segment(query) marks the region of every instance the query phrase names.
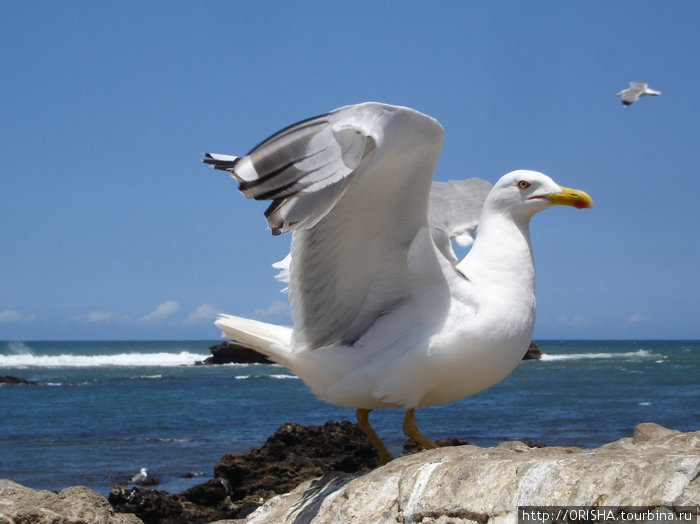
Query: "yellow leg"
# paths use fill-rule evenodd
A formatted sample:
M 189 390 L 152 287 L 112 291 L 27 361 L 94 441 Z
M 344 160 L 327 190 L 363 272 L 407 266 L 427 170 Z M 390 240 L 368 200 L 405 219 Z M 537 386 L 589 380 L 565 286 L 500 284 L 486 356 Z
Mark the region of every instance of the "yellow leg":
M 378 453 L 379 459 L 379 466 L 384 465 L 393 459 L 393 457 L 371 426 L 369 422 L 369 414 L 371 410 L 360 408 L 356 410 L 356 417 L 358 422 L 358 426 L 368 438 Z
M 402 425 L 402 430 L 409 438 L 418 444 L 424 449 L 433 449 L 438 447 L 435 443 L 420 433 L 415 423 L 415 408 L 407 410 Z

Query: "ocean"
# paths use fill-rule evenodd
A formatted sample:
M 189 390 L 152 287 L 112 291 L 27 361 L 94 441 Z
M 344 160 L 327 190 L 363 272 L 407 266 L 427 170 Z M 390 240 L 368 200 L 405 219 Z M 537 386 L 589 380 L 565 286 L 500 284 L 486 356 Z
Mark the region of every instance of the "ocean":
M 106 496 L 113 485 L 122 483 L 144 466 L 161 481 L 157 488 L 174 493 L 212 478 L 214 465 L 220 456 L 257 447 L 285 421 L 308 425 L 348 419 L 354 421 L 354 410 L 329 405 L 314 398 L 303 383 L 282 367 L 264 364 L 199 366 L 193 364 L 210 356 L 209 347 L 220 341 L 71 341 L 51 342 L 0 342 L 0 374 L 47 383 L 40 386 L 0 385 L 0 476 L 37 489 L 57 490 L 73 485 L 86 485 Z M 432 439 L 458 437 L 486 447 L 507 440 L 591 448 L 632 434 L 635 424 L 650 422 L 685 431 L 700 429 L 700 341 L 536 341 L 546 354 L 540 361 L 523 361 L 507 379 L 477 395 L 442 405 L 418 409 L 415 419 L 422 432 Z M 377 410 L 370 415 L 373 426 L 394 453 L 399 453 L 404 438 L 400 428 L 403 413 L 398 410 Z

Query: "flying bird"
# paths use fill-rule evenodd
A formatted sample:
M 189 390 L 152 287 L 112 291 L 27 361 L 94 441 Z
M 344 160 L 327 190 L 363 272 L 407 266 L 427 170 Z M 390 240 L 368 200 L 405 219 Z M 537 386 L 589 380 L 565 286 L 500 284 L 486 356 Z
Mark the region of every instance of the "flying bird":
M 406 435 L 425 449 L 437 446 L 416 428 L 415 408 L 447 402 L 476 393 L 504 379 L 520 362 L 532 338 L 535 316 L 534 268 L 529 235 L 529 219 L 536 213 L 555 205 L 592 208 L 592 200 L 585 192 L 562 187 L 542 173 L 518 169 L 501 177 L 494 186 L 480 178 L 445 183 L 431 181 L 445 133 L 437 120 L 410 108 L 370 102 L 342 107 L 327 114 L 299 122 L 271 136 L 243 157 L 205 153 L 204 162 L 233 175 L 245 197 L 272 201 L 265 214 L 273 235 L 292 232 L 288 290 L 294 327 L 280 326 L 230 315 L 220 315 L 215 323 L 227 336 L 262 353 L 300 377 L 317 397 L 330 403 L 355 409 L 358 425 L 378 451 L 380 465 L 393 458 L 368 421 L 370 410 L 397 407 L 405 411 L 402 429 Z M 451 245 L 452 237 L 472 246 L 465 258 L 459 261 Z
M 646 95 L 657 96 L 663 94 L 659 91 L 655 90 L 649 88 L 647 83 L 643 82 L 634 82 L 630 82 L 630 87 L 619 92 L 615 95 L 622 98 L 622 103 L 625 107 L 630 105 L 641 97 Z

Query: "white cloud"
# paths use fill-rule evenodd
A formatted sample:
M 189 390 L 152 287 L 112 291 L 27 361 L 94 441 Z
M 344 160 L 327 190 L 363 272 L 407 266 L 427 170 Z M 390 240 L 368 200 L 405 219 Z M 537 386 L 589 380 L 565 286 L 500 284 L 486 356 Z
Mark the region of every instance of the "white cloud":
M 627 321 L 630 323 L 637 323 L 642 321 L 643 319 L 642 315 L 638 313 L 637 313 L 628 317 Z
M 12 310 L 6 310 L 1 312 L 0 313 L 0 322 L 5 322 L 10 323 L 15 322 L 19 322 L 23 320 L 23 316 L 16 311 Z
M 179 310 L 179 303 L 176 301 L 166 301 L 158 306 L 156 309 L 144 317 L 144 320 L 148 321 L 162 319 L 167 317 L 175 313 Z
M 266 309 L 258 309 L 254 310 L 253 314 L 258 317 L 267 318 L 276 317 L 289 316 L 289 303 L 286 301 L 275 301 Z
M 216 317 L 218 313 L 218 309 L 214 306 L 210 304 L 202 304 L 193 312 L 186 317 L 184 321 L 186 323 L 202 323 L 206 322 L 209 323 L 213 322 Z
M 117 315 L 111 312 L 107 312 L 93 311 L 88 314 L 84 317 L 86 321 L 90 322 L 97 323 L 105 322 L 115 317 Z

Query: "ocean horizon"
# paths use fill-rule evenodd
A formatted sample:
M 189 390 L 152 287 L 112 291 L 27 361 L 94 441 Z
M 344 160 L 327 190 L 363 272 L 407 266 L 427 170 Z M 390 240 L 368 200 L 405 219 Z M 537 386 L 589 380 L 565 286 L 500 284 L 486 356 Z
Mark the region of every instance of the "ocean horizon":
M 209 348 L 222 340 L 0 341 L 0 374 L 45 383 L 40 386 L 0 385 L 0 476 L 37 489 L 57 490 L 73 485 L 85 485 L 106 496 L 113 485 L 124 483 L 144 466 L 162 482 L 156 488 L 175 493 L 212 478 L 215 462 L 226 453 L 247 452 L 251 446 L 259 447 L 282 423 L 323 424 L 329 420 L 354 420 L 354 411 L 318 401 L 298 378 L 281 366 L 265 364 L 194 365 L 211 355 Z M 551 446 L 595 447 L 631 435 L 636 424 L 649 421 L 683 431 L 700 430 L 700 340 L 534 340 L 545 353 L 540 361 L 523 361 L 508 378 L 481 393 L 446 404 L 418 409 L 416 419 L 421 431 L 432 439 L 459 437 L 479 446 L 492 446 L 507 440 L 521 440 Z M 396 454 L 405 438 L 400 429 L 403 413 L 398 410 L 377 410 L 371 414 L 372 425 Z

